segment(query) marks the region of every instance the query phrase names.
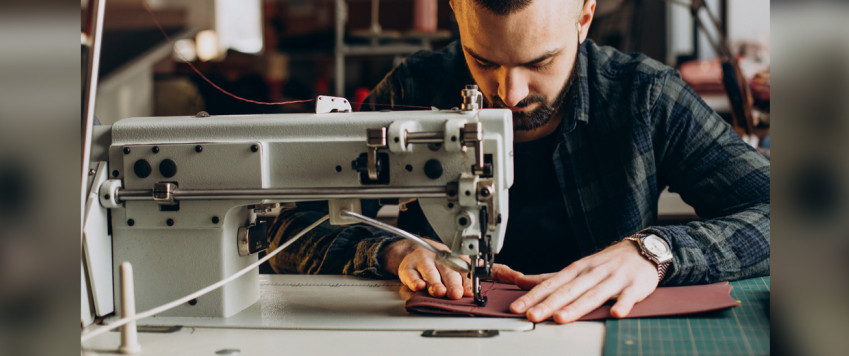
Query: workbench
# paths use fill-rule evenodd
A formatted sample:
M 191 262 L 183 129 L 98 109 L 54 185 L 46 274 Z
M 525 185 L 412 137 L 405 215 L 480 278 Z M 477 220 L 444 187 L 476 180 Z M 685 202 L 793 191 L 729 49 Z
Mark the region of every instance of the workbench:
M 142 347 L 141 355 L 262 355 L 269 354 L 336 355 L 520 355 L 572 354 L 577 355 L 683 355 L 688 354 L 757 355 L 769 353 L 769 278 L 758 278 L 735 282 L 731 295 L 742 304 L 729 310 L 681 318 L 655 318 L 573 323 L 561 326 L 550 322 L 533 324 L 524 319 L 451 317 L 411 315 L 404 310 L 404 301 L 411 294 L 399 282 L 366 280 L 341 276 L 261 275 L 261 300 L 252 307 L 227 319 L 211 319 L 164 317 L 148 318 L 140 323 L 139 341 Z M 83 355 L 100 355 L 115 354 L 120 342 L 119 332 L 113 331 L 97 337 L 83 345 Z M 423 337 L 423 330 L 498 329 L 498 335 L 490 337 Z

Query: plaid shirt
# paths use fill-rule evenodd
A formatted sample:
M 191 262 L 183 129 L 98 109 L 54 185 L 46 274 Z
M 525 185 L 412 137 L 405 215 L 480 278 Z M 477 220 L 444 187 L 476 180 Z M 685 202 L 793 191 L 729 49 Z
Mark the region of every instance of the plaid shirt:
M 573 75 L 577 75 L 569 90 L 553 160 L 567 212 L 567 218 L 584 256 L 594 253 L 637 232 L 653 233 L 664 239 L 673 250 L 673 262 L 662 284 L 667 285 L 710 283 L 769 274 L 769 184 L 770 165 L 765 158 L 739 138 L 730 127 L 683 82 L 675 70 L 642 55 L 622 53 L 608 47 L 600 47 L 588 40 L 581 45 Z M 416 53 L 388 74 L 366 101 L 374 104 L 433 106 L 444 108 L 458 106 L 461 88 L 472 81 L 458 42 L 441 51 Z M 362 227 L 337 228 L 326 226 L 300 243 L 299 249 L 286 252 L 272 263 L 276 270 L 306 273 L 343 273 L 381 277 L 377 255 L 384 244 L 397 239 L 378 231 Z M 678 226 L 657 226 L 658 198 L 666 187 L 680 195 L 703 220 Z M 298 209 L 278 219 L 274 234 L 283 236 L 287 224 L 307 225 L 309 221 L 298 222 L 310 209 Z

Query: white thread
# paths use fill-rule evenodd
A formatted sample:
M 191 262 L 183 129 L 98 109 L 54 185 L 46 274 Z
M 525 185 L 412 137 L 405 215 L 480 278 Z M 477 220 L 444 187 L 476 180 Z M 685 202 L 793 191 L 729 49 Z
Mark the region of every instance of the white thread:
M 323 222 L 330 218 L 326 215 L 301 231 L 276 249 L 254 263 L 246 267 L 227 278 L 206 287 L 184 297 L 171 302 L 138 314 L 132 317 L 124 318 L 86 333 L 81 336 L 81 343 L 85 342 L 96 336 L 104 333 L 109 330 L 120 327 L 130 322 L 139 320 L 160 313 L 164 312 L 210 292 L 232 281 L 241 276 L 265 262 L 296 241 L 305 234 L 313 229 Z

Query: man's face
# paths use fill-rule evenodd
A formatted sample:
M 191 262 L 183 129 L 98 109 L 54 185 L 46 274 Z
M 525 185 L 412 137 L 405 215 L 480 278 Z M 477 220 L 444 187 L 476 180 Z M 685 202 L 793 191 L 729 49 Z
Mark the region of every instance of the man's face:
M 507 108 L 513 111 L 514 131 L 517 137 L 559 123 L 559 116 L 556 122 L 551 121 L 565 96 L 566 85 L 574 66 L 581 33 L 578 27 L 582 8 L 580 0 L 533 0 L 526 8 L 504 15 L 498 15 L 480 6 L 473 0 L 455 0 L 452 4 L 458 22 L 465 58 L 472 75 L 490 106 Z

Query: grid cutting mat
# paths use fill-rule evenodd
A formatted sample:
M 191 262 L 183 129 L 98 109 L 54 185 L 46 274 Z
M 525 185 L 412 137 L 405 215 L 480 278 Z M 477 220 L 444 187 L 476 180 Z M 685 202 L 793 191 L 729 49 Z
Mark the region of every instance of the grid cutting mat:
M 760 277 L 732 282 L 731 297 L 737 300 L 741 305 L 726 310 L 695 315 L 688 317 L 628 319 L 606 321 L 604 355 L 765 355 L 769 354 L 769 301 L 770 277 Z

